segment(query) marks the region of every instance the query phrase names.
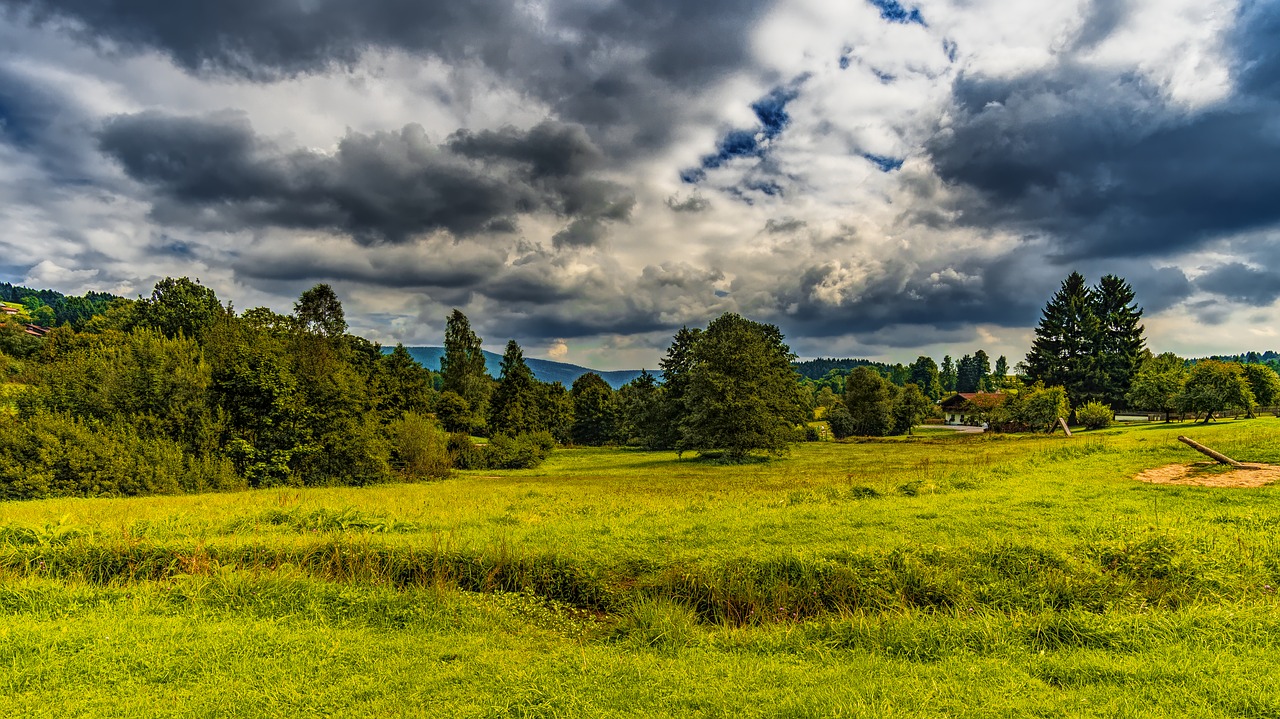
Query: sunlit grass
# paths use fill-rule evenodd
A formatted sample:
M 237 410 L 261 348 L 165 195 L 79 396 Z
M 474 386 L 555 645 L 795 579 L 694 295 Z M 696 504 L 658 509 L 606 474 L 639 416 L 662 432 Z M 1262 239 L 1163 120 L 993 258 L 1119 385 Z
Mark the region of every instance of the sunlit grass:
M 1280 703 L 1269 674 L 1280 637 L 1277 489 L 1218 489 L 1142 484 L 1131 478 L 1144 469 L 1201 458 L 1175 439 L 1183 433 L 1244 461 L 1280 462 L 1280 420 L 1265 418 L 1208 425 L 1153 424 L 1053 437 L 932 434 L 903 439 L 802 444 L 783 459 L 731 467 L 668 453 L 608 449 L 564 449 L 534 470 L 465 472 L 434 483 L 361 488 L 279 489 L 172 497 L 66 499 L 0 504 L 0 703 L 19 715 L 106 715 L 571 716 L 917 716 L 922 715 L 1275 716 Z

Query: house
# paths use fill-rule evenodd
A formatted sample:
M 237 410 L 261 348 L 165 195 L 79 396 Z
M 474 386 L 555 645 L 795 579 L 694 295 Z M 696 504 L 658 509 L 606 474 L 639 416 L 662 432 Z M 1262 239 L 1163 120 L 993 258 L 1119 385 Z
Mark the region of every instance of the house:
M 24 330 L 26 334 L 38 337 L 45 337 L 50 331 L 51 329 L 32 324 L 27 324 Z
M 1002 392 L 979 392 L 975 393 L 956 393 L 940 402 L 939 405 L 943 413 L 945 423 L 949 425 L 965 425 L 978 426 L 984 423 L 986 414 L 1005 401 L 1006 395 Z

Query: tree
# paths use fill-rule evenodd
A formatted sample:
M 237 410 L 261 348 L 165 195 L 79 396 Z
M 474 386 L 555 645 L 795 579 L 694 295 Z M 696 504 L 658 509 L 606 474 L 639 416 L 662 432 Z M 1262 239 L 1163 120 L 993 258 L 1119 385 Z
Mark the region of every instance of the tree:
M 1125 397 L 1128 407 L 1147 411 L 1154 410 L 1165 413 L 1165 423 L 1170 421 L 1170 413 L 1178 408 L 1187 374 L 1184 360 L 1171 353 L 1163 353 L 1157 356 L 1146 359 L 1135 374 Z
M 442 381 L 441 390 L 454 393 L 465 400 L 472 413 L 470 424 L 473 430 L 482 430 L 488 411 L 489 398 L 492 391 L 492 381 L 487 373 L 481 340 L 472 329 L 467 318 L 461 311 L 454 309 L 446 323 L 444 342 L 444 353 L 440 360 Z
M 993 388 L 991 382 L 991 367 L 989 357 L 984 350 L 980 349 L 975 352 L 973 359 L 974 372 L 977 376 L 977 391 L 990 392 Z
M 739 461 L 749 452 L 762 450 L 776 454 L 786 449 L 794 439 L 796 425 L 805 419 L 800 403 L 798 377 L 789 364 L 795 358 L 776 326 L 754 322 L 734 313 L 726 313 L 710 323 L 694 344 L 685 389 L 685 418 L 682 424 L 681 447 L 704 452 L 722 450 L 728 459 Z
M 1250 411 L 1256 402 L 1240 364 L 1211 360 L 1202 360 L 1192 367 L 1187 377 L 1179 402 L 1181 407 L 1196 414 L 1205 413 L 1204 423 L 1208 423 L 1216 412 L 1220 412 L 1229 407 L 1234 407 Z
M 1246 380 L 1258 405 L 1265 407 L 1274 407 L 1280 398 L 1280 377 L 1275 370 L 1265 364 L 1245 364 L 1242 368 Z
M 395 419 L 405 412 L 425 414 L 432 403 L 434 393 L 431 380 L 430 372 L 413 359 L 403 344 L 397 344 L 392 352 L 381 356 L 379 362 L 380 368 L 379 403 L 378 407 L 386 416 L 387 421 Z
M 882 436 L 888 433 L 893 425 L 892 385 L 878 373 L 868 367 L 857 367 L 847 377 L 844 399 L 845 405 L 852 418 L 852 434 L 863 436 Z
M 656 437 L 657 447 L 668 448 L 680 448 L 681 428 L 687 412 L 686 396 L 694 362 L 694 350 L 703 330 L 680 327 L 659 364 L 663 372 L 662 419 Z
M 1083 276 L 1074 271 L 1064 280 L 1060 289 L 1047 303 L 1035 332 L 1036 337 L 1025 361 L 1029 380 L 1043 382 L 1047 385 L 1064 387 L 1074 407 L 1101 396 L 1102 373 L 1097 357 L 1097 345 L 1101 325 L 1095 312 L 1096 303 L 1094 293 L 1087 285 Z
M 919 356 L 909 367 L 908 383 L 915 384 L 926 396 L 935 401 L 941 398 L 942 392 L 938 366 L 930 356 Z
M 993 373 L 993 388 L 998 390 L 1004 388 L 1008 381 L 1009 367 L 1007 358 L 1002 354 L 996 361 Z
M 342 336 L 348 328 L 341 303 L 329 284 L 320 283 L 303 293 L 294 305 L 294 313 L 305 331 L 332 338 Z
M 660 448 L 664 427 L 662 388 L 652 374 L 642 370 L 641 374 L 618 391 L 620 439 L 629 444 L 633 443 L 649 449 Z
M 958 379 L 956 367 L 950 355 L 944 355 L 943 361 L 939 373 L 939 380 L 943 392 L 948 393 L 956 392 L 957 380 Z
M 180 334 L 192 338 L 201 339 L 209 328 L 227 314 L 213 290 L 185 277 L 179 278 L 166 277 L 155 285 L 150 298 L 140 299 L 133 307 L 134 313 L 133 320 L 139 326 L 155 328 L 168 337 L 175 337 Z
M 494 390 L 489 408 L 488 426 L 491 433 L 513 436 L 540 431 L 546 429 L 542 408 L 539 404 L 538 382 L 525 362 L 521 348 L 515 340 L 509 340 L 502 360 L 500 377 Z
M 853 416 L 842 402 L 833 407 L 828 416 L 828 424 L 833 437 L 836 439 L 843 439 L 854 434 L 855 429 Z
M 1104 401 L 1114 407 L 1122 403 L 1143 360 L 1145 347 L 1144 327 L 1141 323 L 1143 310 L 1136 305 L 1134 291 L 1124 279 L 1114 275 L 1105 275 L 1094 292 L 1096 303 L 1095 312 L 1099 321 L 1096 349 L 1100 372 L 1100 393 Z
M 599 446 L 617 440 L 617 409 L 612 388 L 597 374 L 589 372 L 578 377 L 573 383 L 571 392 L 573 403 L 572 438 L 574 443 L 590 446 Z
M 472 428 L 473 411 L 466 400 L 455 392 L 448 390 L 441 392 L 436 404 L 435 413 L 445 430 L 451 433 L 469 433 Z
M 912 434 L 912 428 L 923 420 L 932 411 L 933 403 L 920 389 L 916 384 L 908 383 L 899 393 L 893 405 L 893 434 Z
M 977 358 L 971 355 L 964 355 L 957 364 L 956 369 L 957 378 L 956 385 L 956 392 L 963 393 L 974 393 L 982 390 L 982 375 L 981 366 Z

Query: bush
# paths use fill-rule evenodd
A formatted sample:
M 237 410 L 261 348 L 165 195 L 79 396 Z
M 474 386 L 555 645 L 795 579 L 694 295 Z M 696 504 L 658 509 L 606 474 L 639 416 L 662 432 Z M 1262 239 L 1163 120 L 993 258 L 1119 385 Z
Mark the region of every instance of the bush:
M 457 469 L 482 469 L 486 468 L 485 458 L 481 448 L 476 446 L 467 434 L 456 432 L 449 435 L 446 443 L 446 447 L 453 467 Z
M 1079 423 L 1090 429 L 1098 429 L 1105 428 L 1111 425 L 1114 415 L 1112 409 L 1107 405 L 1096 401 L 1087 403 L 1078 409 L 1076 415 Z
M 854 420 L 848 409 L 842 404 L 838 404 L 828 412 L 828 421 L 830 430 L 834 439 L 842 439 L 852 435 L 854 431 Z
M 491 438 L 489 444 L 482 449 L 486 469 L 524 469 L 536 467 L 545 459 L 547 452 L 537 438 L 537 434 L 526 434 L 513 437 L 499 434 Z
M 186 453 L 180 444 L 164 437 L 146 438 L 126 423 L 83 422 L 66 414 L 40 412 L 19 421 L 0 423 L 0 499 L 31 499 L 60 496 L 127 496 L 244 488 L 244 481 L 236 475 L 229 461 L 219 455 L 199 457 Z
M 448 476 L 451 466 L 451 458 L 446 438 L 434 422 L 427 417 L 414 413 L 406 413 L 402 418 L 392 423 L 389 428 L 392 439 L 392 463 L 405 479 L 442 478 Z
M 489 443 L 483 446 L 475 446 L 467 435 L 456 433 L 449 435 L 447 446 L 453 467 L 460 469 L 525 469 L 539 466 L 555 444 L 549 433 L 539 432 L 516 436 L 496 435 L 490 438 Z
M 810 425 L 806 425 L 803 429 L 803 441 L 808 442 L 815 442 L 820 441 L 821 438 L 819 430 L 817 427 Z

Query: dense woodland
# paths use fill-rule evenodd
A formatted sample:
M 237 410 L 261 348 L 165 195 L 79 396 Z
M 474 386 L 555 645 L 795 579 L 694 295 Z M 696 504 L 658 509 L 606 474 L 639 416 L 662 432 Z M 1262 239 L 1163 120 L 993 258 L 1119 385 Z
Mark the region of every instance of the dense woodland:
M 498 378 L 486 373 L 480 338 L 460 310 L 448 317 L 440 372 L 421 367 L 401 345 L 390 351 L 348 332 L 341 301 L 323 283 L 303 293 L 287 316 L 259 307 L 237 314 L 210 289 L 186 278 L 162 280 L 149 296 L 133 301 L 96 293 L 77 298 L 4 284 L 0 292 L 16 311 L 0 322 L 0 389 L 11 420 L 0 424 L 0 498 L 167 493 L 250 487 L 365 484 L 442 477 L 452 469 L 532 467 L 557 445 L 616 445 L 697 453 L 701 458 L 737 462 L 752 453 L 781 453 L 796 441 L 817 440 L 825 428 L 836 438 L 903 434 L 938 413 L 937 402 L 957 392 L 970 393 L 969 413 L 995 430 L 1045 431 L 1067 416 L 1088 426 L 1104 426 L 1120 408 L 1204 417 L 1233 408 L 1249 413 L 1280 402 L 1275 353 L 1190 361 L 1147 350 L 1133 292 L 1121 278 L 1107 276 L 1094 288 L 1074 273 L 1047 304 L 1031 352 L 1016 368 L 980 349 L 956 359 L 921 356 L 909 365 L 823 359 L 797 363 L 778 328 L 727 312 L 704 328 L 680 328 L 661 361 L 662 381 L 647 373 L 615 391 L 596 373 L 584 374 L 569 387 L 536 379 L 516 341 L 508 342 Z M 40 337 L 26 328 L 42 322 L 53 330 Z

